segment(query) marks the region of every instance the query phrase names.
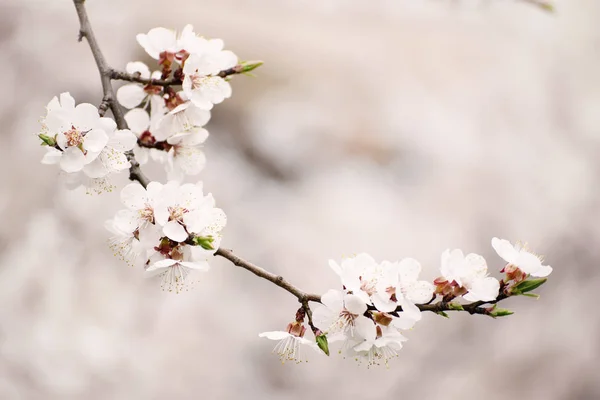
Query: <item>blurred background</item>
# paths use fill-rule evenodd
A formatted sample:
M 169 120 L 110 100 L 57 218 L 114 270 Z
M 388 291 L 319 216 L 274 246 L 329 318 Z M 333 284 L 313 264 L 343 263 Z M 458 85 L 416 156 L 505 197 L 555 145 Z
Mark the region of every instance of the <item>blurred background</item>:
M 4 89 L 0 101 L 0 183 L 0 399 L 303 399 L 307 398 L 500 399 L 599 399 L 600 318 L 594 305 L 597 300 L 600 222 L 600 2 L 594 0 L 557 1 L 554 15 L 517 0 L 258 0 L 88 1 L 89 17 L 109 64 L 122 70 L 128 61 L 149 61 L 134 36 L 157 26 L 179 29 L 191 22 L 200 34 L 220 38 L 242 59 L 264 59 L 256 78 L 234 77 L 234 96 L 215 108 L 206 147 L 208 166 L 200 177 L 229 217 L 222 245 L 313 293 L 339 285 L 326 260 L 366 250 L 378 260 L 414 257 L 423 262 L 425 279 L 437 277 L 441 252 L 448 247 L 483 254 L 494 271 L 503 266 L 489 244 L 492 236 L 526 241 L 555 268 L 549 282 L 539 290 L 541 299 L 517 298 L 502 303 L 516 314 L 500 320 L 454 313 L 449 320 L 429 313 L 408 335 L 409 341 L 389 369 L 359 366 L 334 354 L 328 359 L 312 353 L 308 364 L 282 366 L 271 350 L 275 343 L 258 337 L 259 332 L 284 329 L 299 306 L 291 295 L 218 258 L 192 291 L 177 296 L 161 292 L 157 281 L 149 280 L 111 255 L 102 223 L 120 208 L 118 193 L 93 196 L 60 188 L 58 169 L 38 163 L 44 152 L 35 136 L 49 99 L 66 90 L 79 102 L 100 103 L 102 95 L 97 71 L 87 43 L 77 43 L 78 21 L 71 0 L 0 0 L 0 73 Z M 155 180 L 165 179 L 160 166 L 149 166 L 146 173 Z

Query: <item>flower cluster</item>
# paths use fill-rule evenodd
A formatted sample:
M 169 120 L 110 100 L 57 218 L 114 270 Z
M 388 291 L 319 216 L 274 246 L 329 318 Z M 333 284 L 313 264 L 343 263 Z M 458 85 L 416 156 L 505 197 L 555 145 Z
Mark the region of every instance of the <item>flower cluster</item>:
M 145 188 L 137 183 L 132 183 L 124 187 L 121 193 L 121 200 L 126 208 L 118 212 L 113 219 L 106 222 L 106 228 L 115 235 L 111 238 L 111 245 L 115 253 L 132 265 L 143 266 L 150 275 L 158 274 L 162 276 L 162 286 L 164 290 L 178 292 L 188 287 L 190 282 L 187 278 L 192 270 L 205 271 L 209 269 L 208 258 L 213 255 L 220 243 L 221 231 L 226 223 L 225 213 L 220 209 L 215 207 L 215 201 L 211 194 L 204 195 L 202 184 L 181 184 L 176 181 L 171 181 L 164 185 L 153 181 Z
M 506 275 L 500 280 L 489 275 L 487 263 L 482 256 L 472 253 L 466 255 L 459 249 L 443 251 L 441 258 L 440 276 L 432 281 L 420 279 L 421 264 L 413 258 L 378 262 L 365 252 L 329 265 L 340 280 L 340 286 L 320 296 L 307 294 L 275 275 L 241 259 L 225 249 L 219 249 L 226 216 L 216 205 L 211 194 L 204 195 L 202 183 L 181 183 L 185 175 L 198 175 L 207 161 L 201 147 L 208 137 L 206 126 L 212 108 L 231 96 L 230 75 L 250 72 L 262 62 L 239 62 L 234 53 L 223 49 L 223 41 L 198 36 L 189 24 L 179 33 L 161 27 L 137 36 L 137 41 L 157 64 L 154 71 L 140 61 L 128 63 L 124 73 L 101 67 L 105 62 L 89 27 L 84 2 L 75 1 L 81 24 L 80 36 L 87 38 L 103 79 L 104 99 L 101 108 L 86 103 L 77 105 L 68 92 L 50 100 L 39 136 L 47 150 L 41 162 L 45 164 L 58 164 L 72 187 L 83 185 L 89 190 L 99 192 L 112 190 L 111 175 L 130 168 L 130 179 L 139 181 L 125 186 L 120 194 L 124 208 L 105 224 L 112 235 L 110 243 L 115 254 L 130 264 L 142 268 L 148 276 L 161 276 L 163 290 L 178 293 L 190 287 L 192 272 L 209 270 L 208 259 L 217 254 L 281 287 L 296 296 L 302 305 L 284 331 L 263 332 L 259 336 L 278 341 L 275 350 L 283 361 L 303 361 L 302 347 L 306 346 L 329 356 L 329 343 L 340 343 L 339 353 L 371 366 L 385 364 L 397 355 L 407 338 L 403 334 L 421 320 L 423 311 L 431 311 L 447 317 L 446 311 L 465 311 L 495 318 L 513 314 L 509 310 L 497 308 L 497 302 L 511 296 L 538 296 L 530 292 L 544 283 L 553 269 L 525 247 L 494 237 L 491 245 L 506 263 L 500 271 Z M 167 171 L 168 183 L 150 182 L 139 172 L 138 165 L 147 163 L 149 159 L 162 163 Z M 115 96 L 111 86 L 106 82 L 118 78 L 130 82 L 120 88 Z M 112 119 L 103 116 L 109 106 L 119 125 Z M 305 338 L 307 323 L 315 340 Z M 130 110 L 123 116 L 120 106 Z
M 387 366 L 390 359 L 396 357 L 406 339 L 402 332 L 411 328 L 420 320 L 422 309 L 438 312 L 445 315 L 444 310 L 465 310 L 469 303 L 453 302 L 459 297 L 470 303 L 471 309 L 486 303 L 493 303 L 490 307 L 481 309 L 481 313 L 494 317 L 510 315 L 508 310 L 496 309 L 495 303 L 501 298 L 513 295 L 532 295 L 527 293 L 543 284 L 545 280 L 526 280 L 530 277 L 546 277 L 552 271 L 551 267 L 542 265 L 542 259 L 519 245 L 514 246 L 507 241 L 493 238 L 492 246 L 507 263 L 501 271 L 507 274 L 502 281 L 488 275 L 487 263 L 483 257 L 472 253 L 465 256 L 460 249 L 448 250 L 442 252 L 440 270 L 442 276 L 431 282 L 419 279 L 422 267 L 416 259 L 406 258 L 398 262 L 385 261 L 378 263 L 370 255 L 362 253 L 338 263 L 332 260 L 328 263 L 333 271 L 341 278 L 342 290 L 331 289 L 321 296 L 320 303 L 313 306 L 312 318 L 309 322 L 315 336 L 315 343 L 305 339 L 304 318 L 298 318 L 284 331 L 263 333 L 258 336 L 280 341 L 275 349 L 283 360 L 298 360 L 300 344 L 308 344 L 329 353 L 329 343 L 342 342 L 340 352 L 359 361 L 365 361 L 368 366 L 383 364 Z M 432 304 L 438 296 L 442 297 L 441 302 Z
M 163 28 L 154 28 L 147 33 L 137 35 L 138 42 L 153 59 L 157 60 L 158 69 L 151 73 L 147 65 L 139 61 L 127 64 L 126 71 L 130 74 L 151 81 L 147 84 L 132 83 L 122 86 L 117 92 L 117 99 L 121 105 L 131 110 L 124 116 L 128 124 L 138 138 L 134 153 L 139 164 L 145 164 L 149 158 L 163 164 L 167 171 L 169 179 L 181 180 L 186 175 L 198 175 L 207 161 L 202 150 L 202 145 L 208 137 L 208 132 L 202 127 L 210 120 L 210 109 L 232 95 L 231 85 L 222 75 L 228 70 L 232 70 L 239 62 L 234 53 L 223 49 L 223 41 L 219 39 L 208 39 L 195 35 L 192 25 L 187 25 L 179 35 L 174 31 Z M 170 85 L 155 85 L 152 80 L 169 80 L 174 84 L 181 84 L 181 90 L 177 91 Z
M 100 117 L 97 108 L 91 104 L 83 103 L 75 106 L 75 101 L 69 93 L 61 93 L 60 98 L 54 97 L 47 106 L 47 115 L 41 120 L 42 130 L 39 136 L 48 150 L 42 159 L 43 164 L 58 164 L 67 175 L 67 183 L 74 188 L 83 185 L 96 192 L 109 191 L 113 188 L 108 179 L 110 175 L 127 169 L 131 166 L 124 152 L 131 150 L 135 144 L 137 138 L 128 130 L 118 130 L 114 121 L 109 118 Z
M 238 58 L 230 51 L 223 50 L 223 42 L 219 39 L 207 39 L 194 33 L 192 26 L 188 24 L 180 34 L 164 28 L 156 28 L 137 36 L 137 41 L 157 63 L 157 70 L 151 73 L 147 65 L 139 61 L 128 63 L 122 78 L 130 82 L 119 88 L 116 95 L 118 103 L 129 110 L 123 117 L 129 129 L 118 130 L 114 120 L 103 117 L 101 111 L 91 104 L 78 104 L 67 92 L 54 99 L 47 105 L 47 114 L 42 120 L 42 131 L 38 136 L 48 149 L 41 163 L 59 165 L 68 177 L 67 183 L 72 187 L 83 185 L 98 193 L 112 190 L 109 175 L 131 168 L 131 156 L 140 164 L 145 164 L 150 158 L 165 165 L 169 183 L 150 182 L 146 187 L 134 182 L 122 189 L 121 199 L 126 209 L 119 211 L 113 219 L 106 222 L 106 227 L 114 236 L 109 240 L 115 253 L 130 264 L 142 266 L 149 275 L 161 274 L 164 290 L 179 292 L 190 284 L 188 277 L 191 270 L 208 270 L 208 257 L 214 254 L 220 243 L 221 232 L 226 222 L 225 213 L 216 207 L 212 195 L 203 195 L 202 184 L 181 184 L 183 177 L 200 173 L 206 162 L 201 146 L 208 137 L 208 131 L 203 128 L 209 120 L 212 106 L 231 96 L 231 86 L 227 80 L 229 75 L 248 72 L 259 66 L 260 62 L 238 64 Z M 120 106 L 114 102 L 107 105 L 113 109 Z

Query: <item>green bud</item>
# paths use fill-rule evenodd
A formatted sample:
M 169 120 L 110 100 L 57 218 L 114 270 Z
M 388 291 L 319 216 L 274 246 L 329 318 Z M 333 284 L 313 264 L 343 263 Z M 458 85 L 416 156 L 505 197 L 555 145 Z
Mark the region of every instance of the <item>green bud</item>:
M 438 311 L 435 313 L 446 318 L 449 318 L 449 315 L 443 311 Z
M 328 345 L 327 337 L 324 333 L 320 335 L 316 336 L 316 342 L 319 348 L 328 356 L 330 355 Z
M 52 137 L 47 135 L 43 134 L 40 133 L 38 136 L 42 141 L 42 146 L 46 146 L 55 147 L 57 143 L 56 142 L 55 138 Z
M 537 294 L 533 293 L 525 293 L 521 295 L 524 295 L 522 296 L 532 297 L 538 299 L 541 297 Z
M 464 309 L 462 305 L 457 303 L 451 303 L 453 302 L 449 303 L 448 302 L 448 307 L 450 310 L 463 311 L 464 311 Z
M 240 73 L 247 73 L 263 65 L 264 61 L 245 61 L 240 64 Z
M 547 281 L 547 278 L 541 278 L 539 279 L 532 279 L 521 282 L 510 289 L 511 294 L 516 295 L 522 295 L 535 289 L 539 287 Z
M 215 239 L 211 236 L 195 236 L 193 239 L 194 244 L 202 247 L 203 249 L 208 250 L 214 250 L 214 246 L 212 244 L 214 240 Z
M 546 3 L 544 2 L 542 3 L 537 3 L 538 6 L 544 10 L 550 12 L 555 12 L 554 5 L 550 3 Z
M 490 316 L 494 318 L 508 316 L 514 314 L 514 312 L 510 311 L 511 310 L 500 308 L 494 308 L 489 314 Z

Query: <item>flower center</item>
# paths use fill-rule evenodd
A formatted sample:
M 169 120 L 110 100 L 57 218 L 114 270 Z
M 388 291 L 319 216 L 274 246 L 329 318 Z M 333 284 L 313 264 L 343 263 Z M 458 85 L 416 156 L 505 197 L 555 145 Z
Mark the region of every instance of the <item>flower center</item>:
M 70 130 L 64 132 L 64 136 L 66 137 L 67 141 L 66 143 L 68 147 L 80 147 L 83 145 L 83 141 L 84 133 L 83 133 L 78 130 L 73 126 L 72 126 Z
M 177 206 L 173 207 L 169 207 L 169 211 L 170 215 L 169 220 L 170 221 L 174 220 L 179 222 L 183 222 L 183 217 L 185 213 L 189 212 L 190 211 L 180 206 Z

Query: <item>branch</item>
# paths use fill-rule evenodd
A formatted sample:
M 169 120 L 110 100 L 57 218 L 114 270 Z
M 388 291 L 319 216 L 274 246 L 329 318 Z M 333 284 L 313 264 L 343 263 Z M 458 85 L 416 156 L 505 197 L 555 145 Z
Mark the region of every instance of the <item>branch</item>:
M 321 302 L 321 296 L 314 294 L 310 294 L 296 287 L 285 280 L 282 276 L 274 274 L 233 254 L 233 250 L 219 248 L 214 255 L 223 257 L 237 266 L 245 269 L 260 277 L 269 281 L 280 287 L 295 296 L 305 309 L 311 323 L 312 316 L 307 302 Z M 509 296 L 501 292 L 496 299 L 491 301 L 479 301 L 467 304 L 463 304 L 458 307 L 457 303 L 453 303 L 442 301 L 436 303 L 416 304 L 421 311 L 427 311 L 437 313 L 448 311 L 463 311 L 472 314 L 490 315 L 488 308 L 482 306 L 486 304 L 494 304 L 509 297 Z M 402 312 L 402 306 L 396 307 L 396 312 Z M 370 308 L 375 309 L 372 305 Z
M 104 95 L 101 106 L 99 108 L 99 113 L 102 117 L 108 108 L 110 108 L 115 119 L 118 129 L 128 129 L 127 123 L 124 117 L 123 111 L 116 101 L 116 98 L 111 83 L 111 69 L 107 63 L 101 51 L 92 29 L 85 6 L 85 0 L 73 0 L 79 19 L 80 25 L 79 36 L 78 40 L 81 41 L 85 36 L 91 50 L 99 72 Z M 132 151 L 129 151 L 125 153 L 131 165 L 129 179 L 138 181 L 142 186 L 146 187 L 150 180 L 143 175 Z
M 237 266 L 245 269 L 260 277 L 269 281 L 287 291 L 296 297 L 300 303 L 305 303 L 309 301 L 320 302 L 320 295 L 306 293 L 285 280 L 282 276 L 274 274 L 243 259 L 233 254 L 233 251 L 227 249 L 219 248 L 214 255 L 216 256 L 220 256 L 228 260 Z
M 178 78 L 173 77 L 166 79 L 159 79 L 143 78 L 138 74 L 130 74 L 126 72 L 110 69 L 110 79 L 116 80 L 120 80 L 139 83 L 154 86 L 162 86 L 181 85 L 182 81 Z M 253 62 L 256 64 L 252 64 L 252 68 L 250 68 L 245 64 L 240 64 L 228 69 L 221 71 L 216 75 L 223 78 L 232 75 L 245 73 L 257 67 L 257 63 L 263 64 L 260 62 Z

